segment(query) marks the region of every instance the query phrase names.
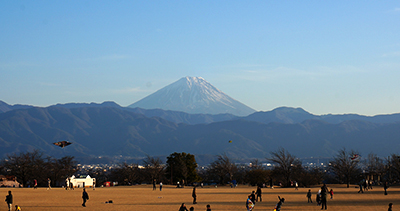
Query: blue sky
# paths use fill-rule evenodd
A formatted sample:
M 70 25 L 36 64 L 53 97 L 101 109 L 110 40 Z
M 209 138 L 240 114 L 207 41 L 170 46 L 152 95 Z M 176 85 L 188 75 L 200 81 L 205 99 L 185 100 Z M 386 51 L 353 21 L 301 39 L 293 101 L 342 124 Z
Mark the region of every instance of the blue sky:
M 0 100 L 10 104 L 27 104 L 39 106 L 49 106 L 57 103 L 114 101 L 123 106 L 127 106 L 185 76 L 200 76 L 230 96 L 259 111 L 267 111 L 281 106 L 300 107 L 314 114 L 332 114 L 355 113 L 367 115 L 400 113 L 400 1 L 214 1 L 27 1 L 0 1 Z

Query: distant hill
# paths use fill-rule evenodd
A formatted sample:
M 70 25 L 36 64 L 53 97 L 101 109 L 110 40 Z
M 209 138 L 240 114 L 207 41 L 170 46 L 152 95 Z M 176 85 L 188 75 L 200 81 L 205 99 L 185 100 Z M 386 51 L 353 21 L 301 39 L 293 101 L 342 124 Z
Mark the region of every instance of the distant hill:
M 232 98 L 213 86 L 201 77 L 184 77 L 177 81 L 136 102 L 128 106 L 131 108 L 158 109 L 178 111 L 194 114 L 223 114 L 227 113 L 239 116 L 246 116 L 256 111 L 255 110 Z
M 398 153 L 400 149 L 398 142 L 400 135 L 400 122 L 395 122 L 382 124 L 361 120 L 344 121 L 338 124 L 333 124 L 321 119 L 308 119 L 296 124 L 308 115 L 299 108 L 292 111 L 288 108 L 277 110 L 284 113 L 296 113 L 295 117 L 288 118 L 294 123 L 287 124 L 274 122 L 264 123 L 242 119 L 235 119 L 204 124 L 178 124 L 159 117 L 149 117 L 130 110 L 118 107 L 111 103 L 109 107 L 98 104 L 92 106 L 82 105 L 83 107 L 71 105 L 65 106 L 60 105 L 43 108 L 14 109 L 0 114 L 0 155 L 16 152 L 38 149 L 52 156 L 72 155 L 78 157 L 97 157 L 101 156 L 135 158 L 147 155 L 156 156 L 165 156 L 175 152 L 184 152 L 200 155 L 210 156 L 225 153 L 230 157 L 239 159 L 262 158 L 268 157 L 270 152 L 282 146 L 297 157 L 330 157 L 343 147 L 357 150 L 363 155 L 373 152 L 381 156 L 387 156 L 393 153 Z M 63 149 L 51 144 L 61 140 L 67 140 L 74 143 Z
M 6 112 L 9 111 L 16 109 L 22 109 L 31 108 L 34 106 L 26 105 L 22 105 L 18 104 L 14 105 L 10 105 L 0 100 L 0 113 Z

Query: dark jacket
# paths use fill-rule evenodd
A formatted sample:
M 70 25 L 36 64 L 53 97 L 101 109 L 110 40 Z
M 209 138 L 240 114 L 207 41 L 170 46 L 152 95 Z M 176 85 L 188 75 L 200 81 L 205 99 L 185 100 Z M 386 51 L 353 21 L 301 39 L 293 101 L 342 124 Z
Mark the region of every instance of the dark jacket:
M 5 200 L 8 204 L 12 204 L 13 202 L 13 198 L 12 194 L 8 194 L 10 195 L 7 195 Z
M 88 201 L 89 197 L 88 194 L 85 190 L 82 194 L 82 198 L 85 199 L 87 199 Z

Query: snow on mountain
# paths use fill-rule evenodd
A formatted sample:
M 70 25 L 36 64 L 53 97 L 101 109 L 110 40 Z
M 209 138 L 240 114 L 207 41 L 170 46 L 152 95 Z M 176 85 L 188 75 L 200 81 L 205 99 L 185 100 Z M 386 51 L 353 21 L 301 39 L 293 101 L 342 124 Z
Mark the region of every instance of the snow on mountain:
M 157 108 L 165 110 L 181 111 L 193 114 L 197 113 L 212 114 L 228 113 L 239 116 L 246 116 L 255 112 L 255 110 L 230 97 L 212 85 L 201 77 L 184 77 L 179 80 L 138 101 L 128 106 L 129 107 L 133 108 L 137 107 L 147 109 L 153 109 Z

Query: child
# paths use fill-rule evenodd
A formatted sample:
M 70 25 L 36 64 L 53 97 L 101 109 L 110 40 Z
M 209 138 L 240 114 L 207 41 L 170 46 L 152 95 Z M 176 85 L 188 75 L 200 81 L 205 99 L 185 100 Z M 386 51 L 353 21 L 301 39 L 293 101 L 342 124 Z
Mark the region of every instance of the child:
M 312 198 L 311 200 L 312 195 L 311 190 L 310 188 L 309 190 L 306 196 L 307 196 L 308 200 L 308 203 L 312 203 Z
M 279 201 L 276 205 L 274 211 L 280 211 L 282 204 L 283 202 L 284 204 L 285 199 L 284 198 L 280 198 L 280 196 L 278 196 Z
M 21 208 L 17 205 L 15 205 L 15 211 L 21 211 Z
M 334 195 L 333 190 L 332 188 L 329 193 L 330 193 L 331 199 L 333 199 L 333 193 Z
M 321 204 L 321 190 L 319 190 L 316 196 L 317 207 L 318 206 L 322 205 Z

